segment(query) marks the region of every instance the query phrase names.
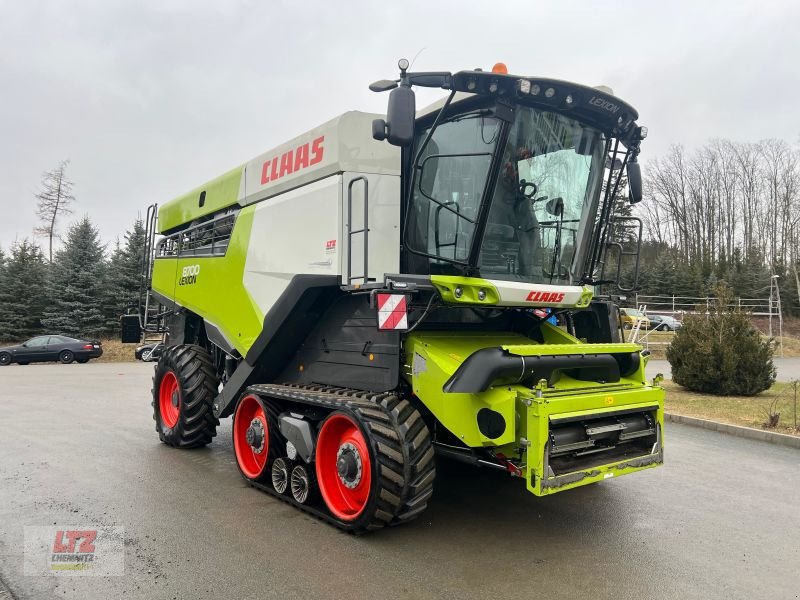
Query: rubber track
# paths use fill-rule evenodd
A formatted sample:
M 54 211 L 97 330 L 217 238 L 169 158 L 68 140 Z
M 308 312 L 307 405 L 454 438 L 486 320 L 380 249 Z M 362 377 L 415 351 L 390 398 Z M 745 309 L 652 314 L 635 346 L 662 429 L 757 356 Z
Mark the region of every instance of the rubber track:
M 391 393 L 378 393 L 326 386 L 259 384 L 248 388 L 244 394 L 254 394 L 281 402 L 298 404 L 345 412 L 355 419 L 367 433 L 377 467 L 377 477 L 373 479 L 373 485 L 377 487 L 374 499 L 360 518 L 352 523 L 340 521 L 325 510 L 297 503 L 291 496 L 278 494 L 272 487 L 247 480 L 250 484 L 344 530 L 360 533 L 398 524 L 412 520 L 424 511 L 432 494 L 435 476 L 434 453 L 428 429 L 420 414 L 413 405 Z
M 163 433 L 156 417 L 158 397 L 156 386 L 157 375 L 154 374 L 152 396 L 153 417 L 156 422 L 156 429 L 162 442 L 177 448 L 196 448 L 209 444 L 216 435 L 216 428 L 220 422 L 213 414 L 213 399 L 217 391 L 217 379 L 211 358 L 205 349 L 194 345 L 178 345 L 167 348 L 162 354 L 155 369 L 169 369 L 176 373 L 182 392 L 182 414 L 176 428 L 180 427 L 176 434 L 168 438 Z

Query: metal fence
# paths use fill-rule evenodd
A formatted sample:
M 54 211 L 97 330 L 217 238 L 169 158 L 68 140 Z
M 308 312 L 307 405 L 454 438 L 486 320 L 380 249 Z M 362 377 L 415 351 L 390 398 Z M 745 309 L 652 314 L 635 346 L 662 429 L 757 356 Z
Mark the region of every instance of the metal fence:
M 711 296 L 703 297 L 693 297 L 670 295 L 641 295 L 637 293 L 634 297 L 635 306 L 647 316 L 657 314 L 671 316 L 681 322 L 686 314 L 710 314 L 712 306 L 716 305 L 717 299 Z M 734 311 L 747 313 L 755 317 L 760 317 L 768 319 L 768 335 L 772 338 L 774 332 L 778 334 L 780 356 L 783 356 L 783 322 L 780 296 L 775 285 L 769 297 L 761 298 L 750 298 L 736 297 L 725 307 L 727 311 Z M 647 348 L 651 345 L 660 346 L 668 346 L 670 341 L 650 338 L 653 328 L 641 333 L 638 329 L 633 332 L 631 340 L 641 344 Z
M 649 312 L 656 314 L 668 314 L 672 316 L 681 316 L 688 313 L 695 314 L 706 314 L 710 312 L 710 307 L 716 303 L 716 297 L 693 297 L 657 295 L 643 295 L 635 294 L 635 306 L 647 305 Z M 764 316 L 778 318 L 780 314 L 780 302 L 775 298 L 745 298 L 737 297 L 727 306 L 729 310 L 749 313 L 755 316 Z

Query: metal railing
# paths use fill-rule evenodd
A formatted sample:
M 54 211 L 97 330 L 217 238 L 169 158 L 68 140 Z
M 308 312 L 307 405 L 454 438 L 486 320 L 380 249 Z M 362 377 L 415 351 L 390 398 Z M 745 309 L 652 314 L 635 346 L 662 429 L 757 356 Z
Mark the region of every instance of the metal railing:
M 717 299 L 711 296 L 703 297 L 694 297 L 670 295 L 641 295 L 637 293 L 634 297 L 635 306 L 640 307 L 644 305 L 646 309 L 642 311 L 647 317 L 647 312 L 651 314 L 671 315 L 680 322 L 686 314 L 710 314 L 712 307 L 716 306 Z M 783 328 L 780 297 L 776 296 L 765 298 L 751 298 L 737 297 L 725 306 L 726 311 L 735 312 L 743 312 L 756 317 L 767 317 L 769 321 L 768 337 L 773 337 L 773 319 L 777 320 L 778 328 L 779 352 L 783 357 Z M 668 346 L 671 341 L 650 341 L 650 335 L 657 329 L 651 328 L 643 336 L 630 340 L 642 344 L 647 348 L 651 345 Z
M 676 315 L 690 314 L 705 314 L 710 312 L 711 306 L 717 302 L 715 297 L 695 297 L 659 295 L 643 295 L 635 294 L 635 305 L 647 304 L 652 313 Z M 775 299 L 765 298 L 747 298 L 737 297 L 726 306 L 731 310 L 750 313 L 755 316 L 778 316 L 780 312 L 780 305 Z
M 156 258 L 191 256 L 224 256 L 227 250 L 238 213 L 232 213 L 219 218 L 195 225 L 179 232 L 165 237 L 160 240 L 156 249 Z

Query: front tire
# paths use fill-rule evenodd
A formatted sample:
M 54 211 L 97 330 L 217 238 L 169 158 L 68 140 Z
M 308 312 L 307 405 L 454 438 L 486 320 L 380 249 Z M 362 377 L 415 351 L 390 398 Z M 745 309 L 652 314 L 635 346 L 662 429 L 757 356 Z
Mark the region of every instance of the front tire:
M 179 448 L 192 448 L 205 446 L 210 443 L 215 435 L 219 420 L 213 415 L 213 400 L 218 390 L 218 382 L 211 358 L 207 351 L 201 347 L 193 345 L 179 345 L 168 348 L 161 356 L 156 366 L 153 381 L 153 410 L 156 427 L 160 440 L 167 445 Z
M 89 362 L 89 359 L 79 359 L 76 361 L 80 364 L 85 364 Z
M 10 353 L 6 352 L 0 352 L 0 366 L 6 366 L 12 363 L 12 357 Z
M 63 364 L 71 364 L 74 360 L 74 353 L 69 350 L 62 350 L 59 355 L 59 361 Z

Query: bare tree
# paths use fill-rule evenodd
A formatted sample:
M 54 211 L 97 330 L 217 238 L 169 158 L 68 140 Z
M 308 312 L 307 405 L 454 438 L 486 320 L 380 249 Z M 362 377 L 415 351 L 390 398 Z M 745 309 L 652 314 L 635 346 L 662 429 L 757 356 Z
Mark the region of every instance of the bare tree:
M 75 199 L 72 193 L 73 183 L 67 179 L 65 172 L 69 163 L 68 159 L 63 161 L 54 169 L 42 174 L 41 189 L 36 195 L 37 201 L 36 211 L 41 225 L 34 230 L 37 235 L 47 236 L 49 240 L 49 260 L 52 264 L 53 256 L 53 240 L 57 230 L 58 219 L 62 215 L 72 213 L 70 206 Z
M 688 152 L 679 146 L 673 146 L 662 156 L 647 161 L 647 204 L 636 209 L 644 220 L 647 239 L 655 244 L 669 246 L 682 266 L 701 266 L 705 277 L 724 275 L 733 266 L 739 270 L 744 263 L 761 264 L 766 272 L 779 275 L 789 281 L 793 281 L 800 298 L 800 148 L 782 140 L 768 139 L 755 143 L 713 140 Z

